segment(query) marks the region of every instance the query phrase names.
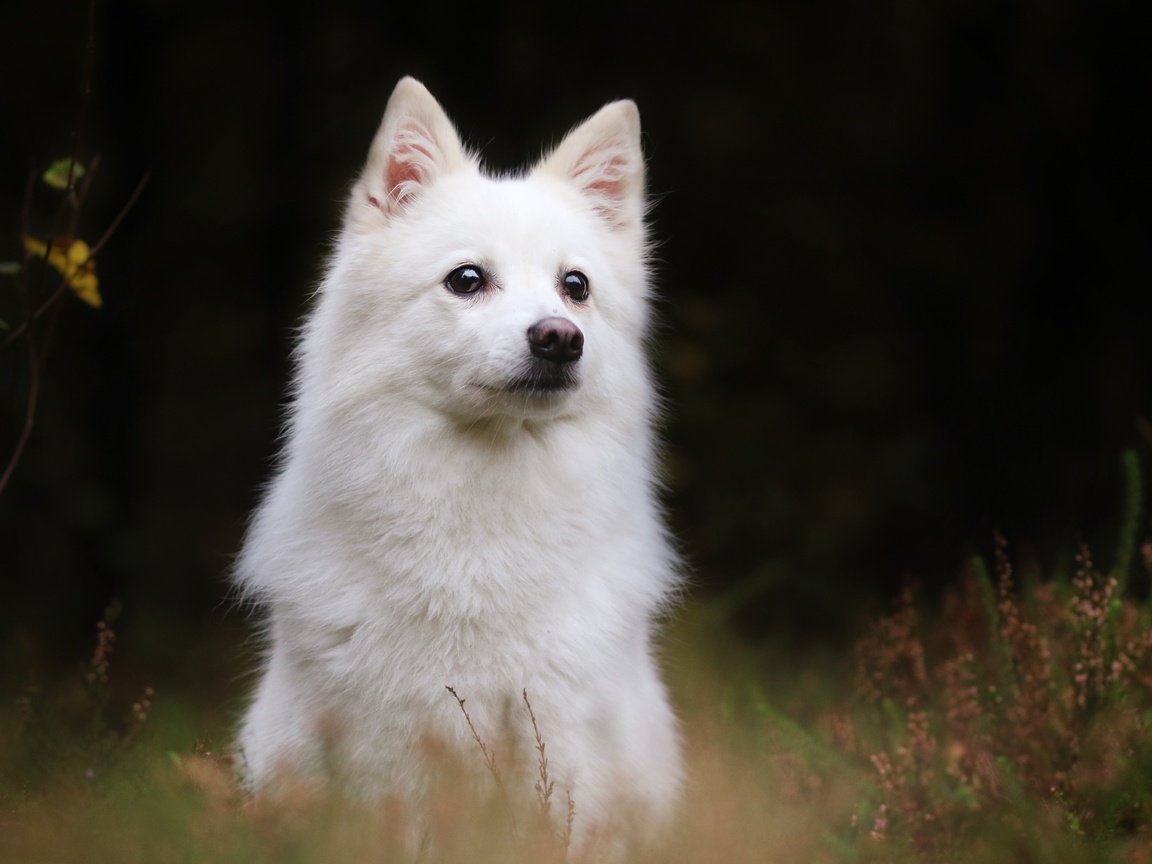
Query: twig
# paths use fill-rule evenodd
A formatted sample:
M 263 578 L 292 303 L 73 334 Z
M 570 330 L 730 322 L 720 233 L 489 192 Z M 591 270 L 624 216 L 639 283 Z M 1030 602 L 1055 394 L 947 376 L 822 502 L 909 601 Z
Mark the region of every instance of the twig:
M 34 310 L 29 311 L 24 322 L 13 328 L 0 344 L 0 348 L 6 348 L 12 344 L 31 328 L 32 323 L 36 321 L 53 308 L 66 291 L 69 285 L 69 279 L 67 275 L 63 275 L 59 281 L 58 285 L 44 302 Z M 41 260 L 48 255 L 47 250 Z
M 65 187 L 67 192 L 62 205 L 66 203 L 71 213 L 65 235 L 69 239 L 75 236 L 78 230 L 79 216 L 90 192 L 101 163 L 101 154 L 95 154 L 90 159 L 79 185 L 78 189 L 74 187 L 74 180 L 72 173 L 78 164 L 75 157 L 69 162 L 69 174 Z
M 20 434 L 0 478 L 0 495 L 2 495 L 20 460 L 31 434 L 34 424 L 40 389 L 40 375 L 38 351 L 33 330 L 28 327 L 26 343 L 28 362 L 28 393 L 25 409 L 25 415 Z M 27 293 L 23 292 L 25 301 L 27 307 Z
M 484 759 L 485 764 L 494 779 L 498 793 L 507 810 L 510 828 L 514 839 L 519 840 L 514 811 L 498 767 L 493 756 L 476 729 L 470 716 L 465 706 L 465 699 L 460 697 L 453 686 L 445 685 L 445 689 L 449 692 L 456 701 L 466 721 L 473 738 L 479 747 Z
M 126 202 L 100 237 L 90 248 L 89 255 L 85 261 L 78 265 L 78 269 L 82 268 L 88 261 L 93 260 L 109 241 L 138 200 L 150 178 L 150 172 L 145 172 Z M 50 311 L 66 292 L 69 286 L 69 277 L 63 276 L 56 289 L 34 310 L 30 312 L 25 321 L 11 330 L 0 344 L 0 348 L 6 348 L 17 340 L 28 328 L 32 322 L 37 320 Z M 49 244 L 53 241 L 49 237 Z
M 25 308 L 26 320 L 20 329 L 26 329 L 28 334 L 27 343 L 27 350 L 29 369 L 28 395 L 26 401 L 24 421 L 20 433 L 0 478 L 0 495 L 4 491 L 21 457 L 32 431 L 39 394 L 40 379 L 37 350 L 29 312 L 31 304 L 26 267 L 22 272 L 18 282 L 20 296 Z M 26 232 L 30 224 L 31 202 L 36 176 L 34 170 L 30 170 L 27 179 L 21 209 L 21 230 Z
M 76 196 L 73 187 L 74 173 L 87 129 L 87 119 L 91 101 L 95 61 L 95 34 L 96 0 L 89 0 L 87 28 L 81 84 L 82 88 L 81 101 L 76 122 L 73 128 L 72 141 L 73 146 L 66 185 L 67 193 L 64 200 L 72 202 L 70 219 L 68 225 L 68 234 L 75 234 L 78 223 L 82 201 L 82 195 L 86 194 L 91 180 L 82 187 L 81 196 Z
M 21 204 L 20 217 L 21 234 L 28 235 L 31 229 L 31 211 L 33 192 L 35 187 L 36 177 L 36 171 L 33 163 L 30 163 Z
M 90 259 L 96 256 L 103 248 L 111 238 L 129 212 L 138 200 L 149 180 L 151 172 L 146 170 L 126 202 L 100 237 L 90 248 Z

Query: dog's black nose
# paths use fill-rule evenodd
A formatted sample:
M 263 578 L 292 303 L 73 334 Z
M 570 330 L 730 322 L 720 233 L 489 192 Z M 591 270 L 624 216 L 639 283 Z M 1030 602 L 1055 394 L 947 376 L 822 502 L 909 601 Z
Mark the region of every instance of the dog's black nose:
M 584 341 L 583 333 L 575 324 L 565 318 L 551 317 L 538 321 L 528 329 L 527 336 L 531 352 L 534 356 L 558 363 L 566 363 L 576 361 L 581 357 Z

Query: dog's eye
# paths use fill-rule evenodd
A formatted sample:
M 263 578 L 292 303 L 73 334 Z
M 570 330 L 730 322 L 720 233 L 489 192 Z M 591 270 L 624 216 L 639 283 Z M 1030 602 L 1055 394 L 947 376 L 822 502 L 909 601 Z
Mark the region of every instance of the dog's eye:
M 471 295 L 484 289 L 488 283 L 488 278 L 482 269 L 475 265 L 468 264 L 458 267 L 449 273 L 445 280 L 445 286 L 456 295 Z
M 588 299 L 589 295 L 589 285 L 588 278 L 581 271 L 570 271 L 565 273 L 562 279 L 562 287 L 566 294 L 575 302 L 582 303 Z

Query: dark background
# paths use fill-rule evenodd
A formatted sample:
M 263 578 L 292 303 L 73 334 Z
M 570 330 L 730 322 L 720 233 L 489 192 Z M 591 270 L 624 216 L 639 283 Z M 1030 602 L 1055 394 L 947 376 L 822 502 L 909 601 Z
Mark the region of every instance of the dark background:
M 931 588 L 953 580 L 969 553 L 988 549 L 994 527 L 1044 564 L 1061 564 L 1081 536 L 1109 563 L 1122 496 L 1120 452 L 1140 443 L 1139 418 L 1152 415 L 1152 142 L 1148 134 L 1151 33 L 1136 2 L 926 2 L 488 3 L 192 4 L 121 0 L 96 6 L 94 72 L 81 157 L 104 157 L 80 232 L 94 240 L 148 171 L 148 187 L 98 261 L 105 307 L 96 312 L 67 297 L 51 329 L 35 436 L 0 506 L 0 627 L 63 657 L 80 656 L 104 603 L 119 597 L 129 632 L 156 663 L 190 663 L 215 634 L 247 626 L 226 598 L 226 572 L 275 449 L 292 337 L 335 229 L 345 188 L 360 166 L 392 85 L 404 73 L 422 78 L 494 168 L 519 165 L 607 100 L 629 95 L 641 105 L 660 249 L 660 328 L 653 354 L 667 393 L 669 514 L 695 571 L 696 596 L 729 595 L 748 636 L 843 636 L 860 610 L 886 601 L 909 575 Z M 0 259 L 19 259 L 19 214 L 27 171 L 69 153 L 82 91 L 88 4 L 19 0 L 6 6 L 0 31 Z M 0 350 L 0 463 L 6 461 L 22 418 L 27 370 L 20 347 Z M 41 185 L 32 215 L 46 232 L 56 199 Z M 14 321 L 13 280 L 0 282 L 0 317 Z

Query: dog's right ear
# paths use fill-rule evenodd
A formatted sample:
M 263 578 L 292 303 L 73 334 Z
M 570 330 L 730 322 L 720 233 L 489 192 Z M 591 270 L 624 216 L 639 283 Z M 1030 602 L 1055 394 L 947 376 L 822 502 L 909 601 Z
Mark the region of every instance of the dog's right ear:
M 453 125 L 437 101 L 421 83 L 410 77 L 404 77 L 396 86 L 389 100 L 379 129 L 371 146 L 361 183 L 360 194 L 366 196 L 368 202 L 387 216 L 393 216 L 425 188 L 442 175 L 469 167 L 471 161 Z

